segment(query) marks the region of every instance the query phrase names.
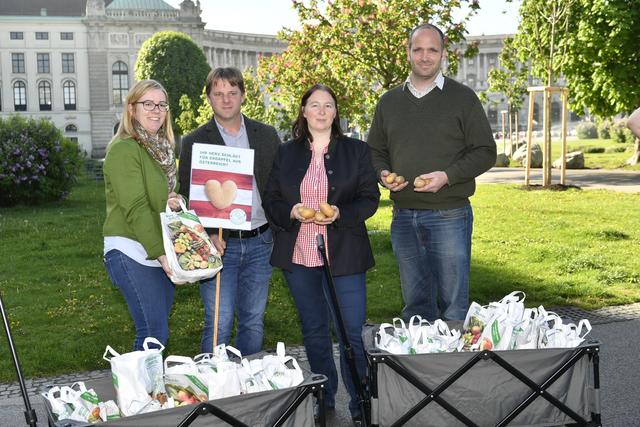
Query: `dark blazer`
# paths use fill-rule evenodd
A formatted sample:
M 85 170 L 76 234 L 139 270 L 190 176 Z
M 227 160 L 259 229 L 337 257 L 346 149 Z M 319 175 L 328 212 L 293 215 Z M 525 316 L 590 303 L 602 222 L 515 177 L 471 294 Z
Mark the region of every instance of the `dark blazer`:
M 365 224 L 365 220 L 376 212 L 380 196 L 376 174 L 372 166 L 369 148 L 363 141 L 345 137 L 331 140 L 324 162 L 328 180 L 328 193 L 327 202 L 338 207 L 340 211 L 340 218 L 327 227 L 329 262 L 333 275 L 338 276 L 364 272 L 375 264 Z M 265 196 L 262 200 L 264 209 L 274 224 L 275 239 L 271 261 L 272 265 L 287 270 L 291 269 L 294 246 L 300 227 L 300 222 L 289 217 L 294 204 L 301 203 L 300 186 L 310 164 L 312 155 L 308 142 L 303 143 L 290 141 L 280 146 L 269 179 Z
M 254 150 L 254 176 L 261 197 L 264 201 L 266 186 L 274 159 L 281 141 L 274 127 L 250 119 L 243 115 L 250 148 Z M 190 180 L 192 157 L 192 144 L 197 143 L 206 143 L 216 145 L 225 145 L 224 141 L 213 118 L 208 122 L 182 138 L 179 167 L 180 193 L 188 198 L 190 190 Z M 226 238 L 226 232 L 222 237 Z

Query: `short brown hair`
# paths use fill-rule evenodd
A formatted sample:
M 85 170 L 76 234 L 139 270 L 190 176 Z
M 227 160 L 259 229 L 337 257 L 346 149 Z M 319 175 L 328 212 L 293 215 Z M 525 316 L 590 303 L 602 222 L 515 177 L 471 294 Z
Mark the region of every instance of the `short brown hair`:
M 221 80 L 225 80 L 232 86 L 238 87 L 243 95 L 245 94 L 244 80 L 242 74 L 240 70 L 234 67 L 220 67 L 211 71 L 208 75 L 206 81 L 206 94 L 210 95 L 211 90 L 216 83 Z

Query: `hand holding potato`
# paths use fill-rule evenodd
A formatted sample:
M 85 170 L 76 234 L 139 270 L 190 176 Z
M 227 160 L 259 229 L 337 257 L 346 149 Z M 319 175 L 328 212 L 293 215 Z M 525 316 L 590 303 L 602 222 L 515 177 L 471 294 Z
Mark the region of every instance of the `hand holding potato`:
M 314 221 L 315 210 L 310 208 L 305 207 L 302 203 L 296 203 L 292 208 L 290 215 L 291 218 L 299 221 L 303 223 L 309 223 Z
M 399 191 L 406 187 L 408 183 L 404 177 L 397 174 L 397 173 L 386 170 L 382 170 L 380 176 L 380 181 L 385 187 L 391 191 Z
M 420 175 L 414 179 L 414 191 L 419 192 L 429 192 L 434 193 L 440 190 L 444 185 L 448 184 L 448 177 L 445 172 L 441 171 L 437 171 L 429 173 Z
M 334 205 L 330 205 L 326 202 L 322 202 L 319 206 L 319 211 L 315 213 L 314 218 L 314 223 L 321 225 L 328 225 L 332 223 L 339 218 L 339 211 L 338 207 Z

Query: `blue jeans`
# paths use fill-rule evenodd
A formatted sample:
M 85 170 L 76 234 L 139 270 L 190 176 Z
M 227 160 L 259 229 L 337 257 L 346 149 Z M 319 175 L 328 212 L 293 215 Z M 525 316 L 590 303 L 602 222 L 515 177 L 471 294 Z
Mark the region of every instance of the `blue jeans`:
M 273 243 L 272 231 L 268 228 L 265 232 L 249 238 L 228 238 L 223 258 L 223 269 L 221 270 L 218 330 L 218 343 L 229 345 L 235 316 L 237 316 L 237 329 L 235 337 L 235 347 L 245 356 L 261 351 L 263 342 L 263 321 L 272 270 L 270 259 Z M 205 313 L 204 326 L 201 342 L 201 351 L 207 353 L 212 351 L 215 308 L 215 276 L 211 279 L 200 282 L 200 293 Z
M 430 321 L 440 318 L 444 320 L 460 320 L 465 318 L 469 301 L 469 280 L 471 249 L 471 239 L 473 224 L 473 213 L 470 204 L 460 208 L 441 210 L 394 209 L 391 227 L 391 238 L 393 251 L 399 265 L 402 292 L 405 305 L 402 314 L 405 319 L 417 314 Z
M 333 348 L 330 328 L 332 323 L 337 326 L 333 329 L 340 342 L 340 360 L 342 379 L 351 398 L 349 406 L 352 416 L 360 415 L 356 390 L 351 377 L 344 350 L 344 344 L 338 328 L 326 278 L 322 267 L 308 267 L 295 264 L 291 271 L 283 271 L 295 302 L 301 324 L 305 348 L 312 373 L 327 375 L 328 381 L 325 387 L 325 402 L 328 407 L 334 407 L 338 383 L 336 366 L 333 357 Z M 352 348 L 359 377 L 364 380 L 366 372 L 366 362 L 361 335 L 366 313 L 366 296 L 365 273 L 333 277 L 347 336 Z
M 153 337 L 159 340 L 164 346 L 168 342 L 168 319 L 173 303 L 175 287 L 162 268 L 145 266 L 133 260 L 120 251 L 114 249 L 105 254 L 104 261 L 107 272 L 113 284 L 120 290 L 124 297 L 135 325 L 136 333 L 133 347 L 134 351 L 141 350 L 144 339 L 148 337 Z

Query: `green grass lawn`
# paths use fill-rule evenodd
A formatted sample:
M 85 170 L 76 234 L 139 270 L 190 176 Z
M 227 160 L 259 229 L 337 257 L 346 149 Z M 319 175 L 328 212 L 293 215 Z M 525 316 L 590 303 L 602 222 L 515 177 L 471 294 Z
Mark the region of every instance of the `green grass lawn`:
M 475 218 L 471 280 L 471 298 L 483 304 L 496 299 L 514 290 L 525 291 L 528 306 L 574 305 L 589 308 L 640 301 L 640 258 L 634 255 L 640 240 L 637 209 L 640 195 L 598 191 L 569 190 L 565 192 L 529 191 L 506 185 L 481 185 L 473 199 Z M 122 352 L 130 350 L 134 331 L 124 300 L 108 279 L 103 267 L 101 227 L 104 216 L 103 183 L 84 179 L 74 190 L 68 200 L 36 207 L 0 208 L 0 288 L 10 319 L 14 338 L 25 376 L 33 377 L 109 367 L 101 357 L 107 344 Z M 368 274 L 368 317 L 371 322 L 390 321 L 402 308 L 397 267 L 391 248 L 389 234 L 391 203 L 384 193 L 378 212 L 368 223 L 377 264 Z M 198 353 L 203 313 L 196 284 L 178 287 L 170 324 L 171 339 L 165 354 L 193 355 Z M 279 339 L 290 345 L 301 344 L 301 336 L 296 313 L 282 275 L 277 271 L 273 277 L 266 318 L 266 348 L 272 348 Z M 0 342 L 0 382 L 14 381 L 15 375 L 4 337 Z
M 619 143 L 612 139 L 574 139 L 572 140 L 567 140 L 567 152 L 578 151 L 582 151 L 585 158 L 585 167 L 589 169 L 611 169 L 640 170 L 640 165 L 631 166 L 624 164 L 634 152 L 634 144 Z M 554 161 L 560 157 L 561 153 L 561 140 L 555 137 L 552 141 L 552 160 Z M 498 152 L 504 152 L 502 140 L 497 140 Z M 510 167 L 521 167 L 521 163 L 512 161 Z M 605 151 L 601 153 L 592 152 L 600 149 Z M 535 143 L 542 145 L 542 141 L 535 141 Z

